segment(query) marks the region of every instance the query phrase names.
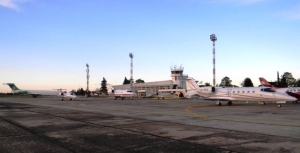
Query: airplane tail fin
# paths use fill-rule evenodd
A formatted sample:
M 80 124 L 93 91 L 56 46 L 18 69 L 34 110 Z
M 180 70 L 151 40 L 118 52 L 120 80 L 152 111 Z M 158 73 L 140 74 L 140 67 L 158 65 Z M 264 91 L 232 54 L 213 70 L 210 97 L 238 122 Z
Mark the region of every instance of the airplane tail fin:
M 110 95 L 110 93 L 114 93 L 114 88 L 110 85 L 112 84 L 107 84 L 106 86 L 108 94 L 109 93 Z
M 272 85 L 266 80 L 262 77 L 259 77 L 259 78 L 261 85 L 269 87 L 270 87 L 274 86 Z
M 8 85 L 13 91 L 17 90 L 21 90 L 13 83 L 3 83 L 3 85 Z
M 62 90 L 68 90 L 66 89 L 58 88 L 60 89 L 54 89 L 52 90 L 57 90 L 58 92 L 58 96 L 61 96 L 65 94 L 66 92 Z
M 188 78 L 187 77 L 186 82 L 187 91 L 194 90 L 200 89 L 199 88 L 199 87 L 195 80 L 193 79 L 195 78 Z

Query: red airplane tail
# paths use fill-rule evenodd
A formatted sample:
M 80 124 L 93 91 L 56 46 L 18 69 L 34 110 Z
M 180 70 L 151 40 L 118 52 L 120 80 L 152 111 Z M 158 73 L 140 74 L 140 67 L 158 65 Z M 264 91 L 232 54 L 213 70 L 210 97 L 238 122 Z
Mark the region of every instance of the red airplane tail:
M 259 78 L 261 85 L 274 88 L 278 88 L 277 87 L 272 85 L 266 80 L 262 77 Z

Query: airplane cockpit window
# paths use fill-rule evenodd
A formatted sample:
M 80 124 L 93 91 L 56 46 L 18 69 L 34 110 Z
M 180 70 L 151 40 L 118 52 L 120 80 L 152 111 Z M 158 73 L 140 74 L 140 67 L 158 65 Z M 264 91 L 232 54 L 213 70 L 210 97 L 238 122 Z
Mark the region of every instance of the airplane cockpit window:
M 250 91 L 247 91 L 247 93 L 250 93 Z
M 240 91 L 237 91 L 238 94 Z
M 261 89 L 261 91 L 268 92 L 276 92 L 270 88 L 263 88 L 265 89 Z
M 252 91 L 252 93 L 255 93 L 255 91 Z

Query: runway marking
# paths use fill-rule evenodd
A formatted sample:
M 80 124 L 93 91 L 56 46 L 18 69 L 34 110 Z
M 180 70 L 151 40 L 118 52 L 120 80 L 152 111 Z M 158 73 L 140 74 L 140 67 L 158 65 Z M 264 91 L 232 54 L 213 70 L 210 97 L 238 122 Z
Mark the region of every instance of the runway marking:
M 200 106 L 201 105 L 196 105 L 192 106 L 186 107 L 185 111 L 191 114 L 200 118 L 200 119 L 204 119 L 208 117 L 206 116 L 192 112 L 190 109 L 196 107 Z
M 236 122 L 253 123 L 259 124 L 276 125 L 287 126 L 300 127 L 300 123 L 284 122 L 269 121 L 265 120 L 253 120 L 246 118 L 230 118 L 220 117 L 206 116 L 202 114 L 196 113 L 191 110 L 193 108 L 198 107 L 209 106 L 207 105 L 194 105 L 186 107 L 185 111 L 188 113 L 193 115 L 199 118 L 199 119 L 214 120 L 232 121 Z

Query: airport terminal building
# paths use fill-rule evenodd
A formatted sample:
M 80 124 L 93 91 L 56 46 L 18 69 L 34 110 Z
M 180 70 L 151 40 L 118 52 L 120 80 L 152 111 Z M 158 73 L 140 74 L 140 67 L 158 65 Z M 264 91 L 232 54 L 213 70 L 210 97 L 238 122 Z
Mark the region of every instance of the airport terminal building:
M 186 80 L 188 77 L 188 75 L 183 74 L 184 67 L 180 67 L 174 66 L 175 67 L 171 67 L 171 76 L 172 80 L 159 81 L 155 82 L 139 83 L 137 83 L 133 84 L 133 88 L 132 90 L 136 92 L 138 95 L 138 97 L 145 97 L 147 96 L 146 93 L 149 94 L 155 94 L 161 89 L 186 89 Z M 123 85 L 117 85 L 111 86 L 115 89 L 130 89 L 130 84 L 127 84 Z

